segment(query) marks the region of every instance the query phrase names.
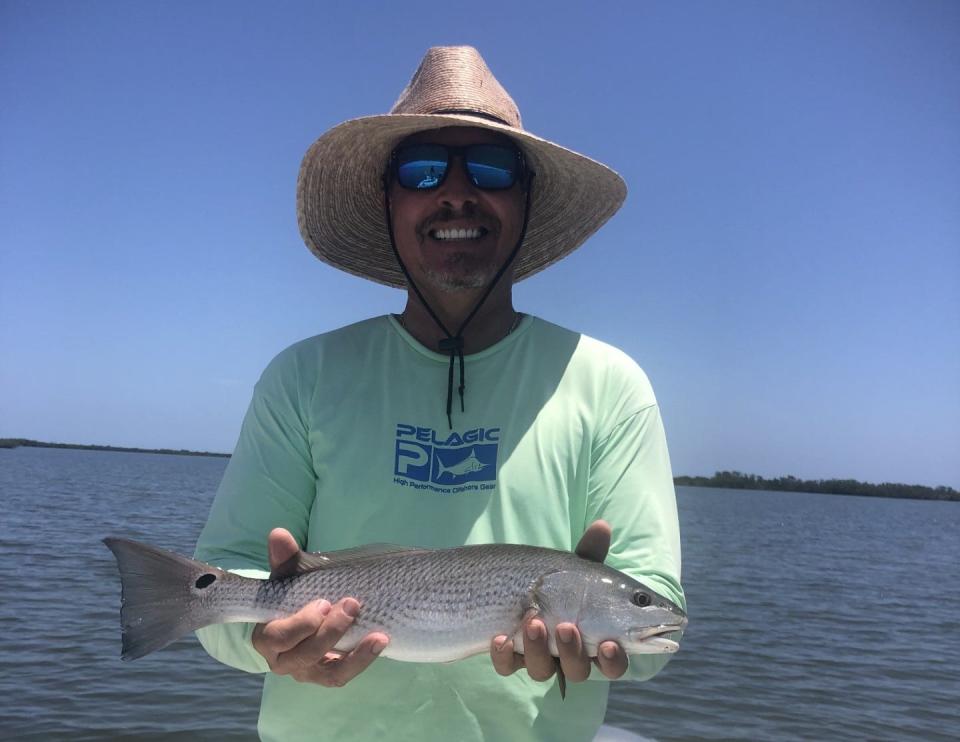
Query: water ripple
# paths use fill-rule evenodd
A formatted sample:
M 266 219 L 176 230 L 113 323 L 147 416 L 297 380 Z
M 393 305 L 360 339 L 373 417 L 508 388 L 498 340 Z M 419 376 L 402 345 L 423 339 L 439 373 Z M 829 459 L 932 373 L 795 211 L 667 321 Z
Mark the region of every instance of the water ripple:
M 607 721 L 656 740 L 855 740 L 955 740 L 960 726 L 960 577 L 960 504 L 948 503 L 681 488 L 678 494 L 684 549 L 684 580 L 692 619 L 680 652 L 657 678 L 645 684 L 614 683 Z M 0 673 L 0 737 L 27 740 L 243 740 L 254 739 L 261 679 L 225 668 L 208 657 L 191 636 L 137 664 L 119 663 L 119 593 L 114 562 L 99 540 L 108 534 L 127 535 L 185 552 L 191 551 L 226 462 L 222 459 L 60 450 L 19 449 L 0 452 L 0 493 L 6 506 L 0 542 L 0 576 L 7 598 L 0 603 L 0 657 L 6 672 Z M 209 698 L 217 698 L 218 714 L 209 714 Z

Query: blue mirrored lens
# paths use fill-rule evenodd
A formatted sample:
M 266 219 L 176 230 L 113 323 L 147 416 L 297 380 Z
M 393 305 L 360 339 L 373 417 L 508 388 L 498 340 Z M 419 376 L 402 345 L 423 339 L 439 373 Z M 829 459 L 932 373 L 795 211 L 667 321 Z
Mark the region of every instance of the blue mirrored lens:
M 446 148 L 436 145 L 413 145 L 400 149 L 397 154 L 397 174 L 400 185 L 406 188 L 417 189 L 429 189 L 438 186 L 445 176 L 448 162 L 448 153 Z
M 466 148 L 465 157 L 466 165 L 469 176 L 476 186 L 483 189 L 503 189 L 511 187 L 515 181 L 517 161 L 516 152 L 512 148 L 498 145 L 475 145 Z
M 426 190 L 440 186 L 447 173 L 451 152 L 461 155 L 469 178 L 478 188 L 489 190 L 507 189 L 515 183 L 518 161 L 517 151 L 509 146 L 495 145 L 474 145 L 463 148 L 429 144 L 401 147 L 396 153 L 396 173 L 399 184 L 407 189 Z

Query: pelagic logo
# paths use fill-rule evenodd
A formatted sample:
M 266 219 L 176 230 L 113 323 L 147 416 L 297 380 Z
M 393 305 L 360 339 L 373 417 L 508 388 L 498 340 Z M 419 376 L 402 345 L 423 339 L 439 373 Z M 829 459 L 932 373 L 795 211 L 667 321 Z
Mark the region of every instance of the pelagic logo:
M 396 428 L 395 443 L 395 482 L 402 485 L 447 492 L 489 489 L 495 487 L 500 428 L 477 428 L 460 433 L 451 431 L 447 433 L 408 424 L 399 423 Z

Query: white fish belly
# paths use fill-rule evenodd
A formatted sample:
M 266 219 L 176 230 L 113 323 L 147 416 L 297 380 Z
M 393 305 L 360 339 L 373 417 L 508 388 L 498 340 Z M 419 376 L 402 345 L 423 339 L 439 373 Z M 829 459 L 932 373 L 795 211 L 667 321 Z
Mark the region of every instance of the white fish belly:
M 406 662 L 439 663 L 451 662 L 489 651 L 491 638 L 486 640 L 466 639 L 456 643 L 429 645 L 391 641 L 381 655 L 394 660 Z
M 336 648 L 341 651 L 352 649 L 369 633 L 375 631 L 387 634 L 390 640 L 382 655 L 395 660 L 411 662 L 450 662 L 488 651 L 493 637 L 502 634 L 511 636 L 519 630 L 523 615 L 519 606 L 488 606 L 467 611 L 449 612 L 433 612 L 426 616 L 414 611 L 394 622 L 372 623 L 363 619 L 363 612 Z

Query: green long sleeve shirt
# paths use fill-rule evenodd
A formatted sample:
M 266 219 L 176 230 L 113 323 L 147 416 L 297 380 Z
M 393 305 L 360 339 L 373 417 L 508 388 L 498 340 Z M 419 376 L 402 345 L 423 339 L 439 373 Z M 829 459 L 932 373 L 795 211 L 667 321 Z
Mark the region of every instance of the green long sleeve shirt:
M 637 365 L 616 348 L 527 315 L 515 331 L 490 348 L 466 357 L 465 412 L 455 397 L 452 431 L 446 416 L 448 357 L 421 346 L 393 317 L 378 317 L 297 343 L 278 355 L 262 374 L 196 551 L 198 559 L 254 577 L 268 574 L 267 535 L 274 526 L 288 529 L 305 549 L 326 551 L 377 542 L 437 548 L 478 543 L 520 543 L 571 550 L 589 524 L 600 517 L 613 525 L 613 539 L 606 563 L 641 580 L 682 607 L 679 530 L 671 471 L 660 414 L 649 381 Z M 224 663 L 251 672 L 266 673 L 258 731 L 264 740 L 350 739 L 435 740 L 591 740 L 604 717 L 609 683 L 603 680 L 572 685 L 562 702 L 555 682 L 534 682 L 523 671 L 506 678 L 497 675 L 486 654 L 450 664 L 404 663 L 381 658 L 344 688 L 330 689 L 271 674 L 251 643 L 252 624 L 223 624 L 197 632 L 206 651 Z M 632 656 L 626 679 L 648 679 L 666 664 L 667 655 Z

